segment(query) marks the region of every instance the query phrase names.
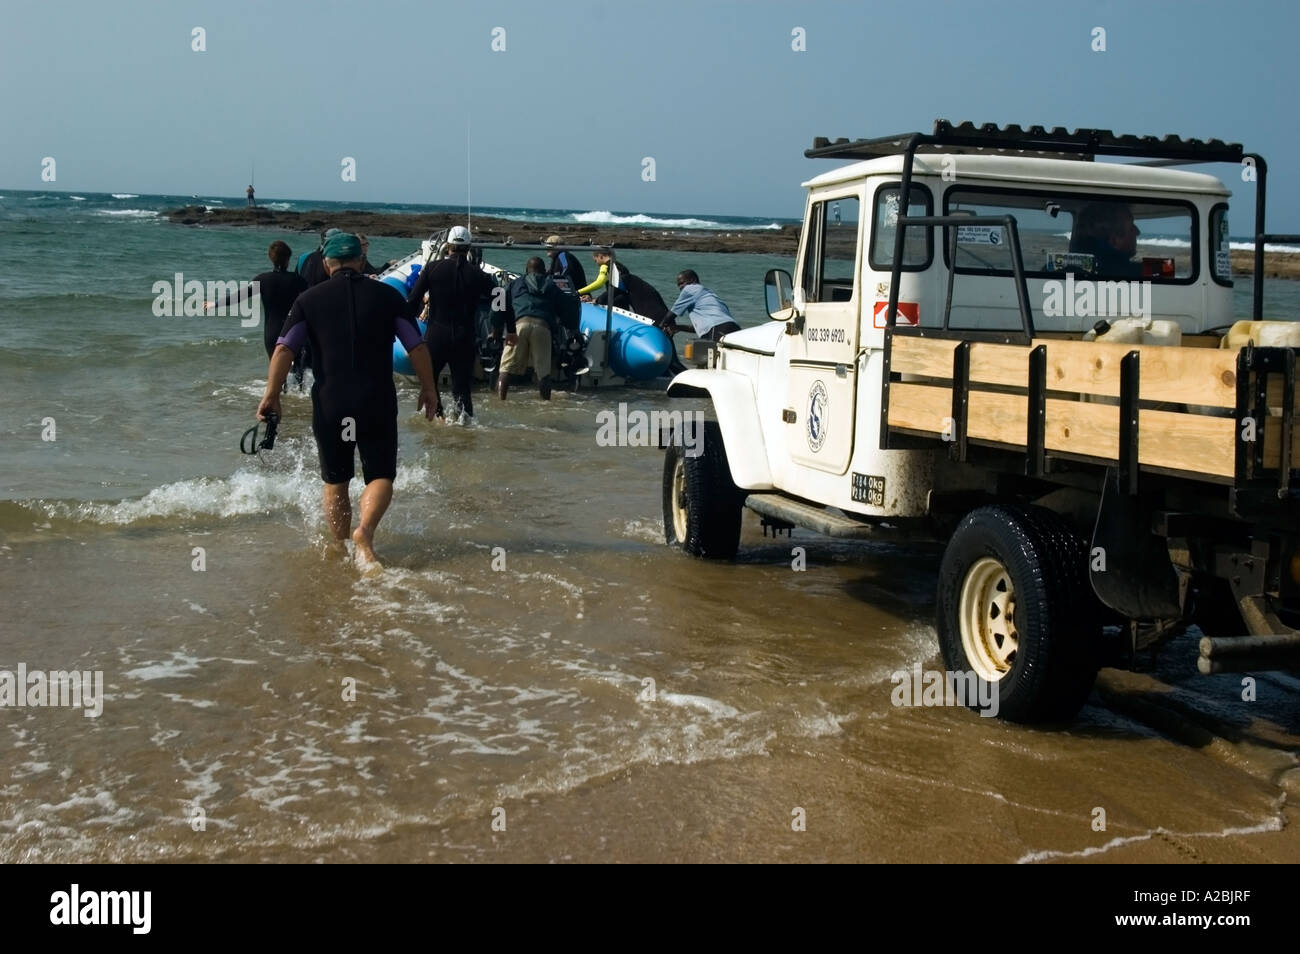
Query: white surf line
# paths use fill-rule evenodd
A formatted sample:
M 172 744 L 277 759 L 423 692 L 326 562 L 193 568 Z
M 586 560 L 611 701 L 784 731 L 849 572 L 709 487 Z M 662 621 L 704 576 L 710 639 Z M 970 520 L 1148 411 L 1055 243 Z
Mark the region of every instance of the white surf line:
M 990 798 L 1008 806 L 1044 815 L 1073 819 L 1086 818 L 1075 811 L 1048 808 L 1037 805 L 1014 801 L 1002 793 L 994 790 L 972 788 L 929 776 L 925 776 L 884 766 L 867 764 L 860 767 L 864 770 L 937 788 Z
M 1267 821 L 1255 826 L 1211 832 L 1181 833 L 1159 828 L 1137 835 L 1117 837 L 1101 846 L 1093 846 L 1077 851 L 1058 851 L 1054 850 L 1032 851 L 1015 860 L 1016 864 L 1034 863 L 1054 858 L 1080 858 L 1102 853 L 1129 843 L 1148 840 L 1161 833 L 1175 837 L 1223 837 L 1254 834 L 1282 830 L 1285 826 L 1279 811 L 1285 802 L 1285 793 L 1276 804 L 1279 814 Z M 996 791 L 972 788 L 877 765 L 867 765 L 862 767 L 869 771 L 969 794 L 989 797 L 1010 807 L 1049 816 L 1074 819 L 1086 818 L 1077 812 L 1017 802 Z
M 1175 832 L 1162 827 L 1150 830 L 1144 834 L 1114 838 L 1102 846 L 1093 846 L 1077 851 L 1063 851 L 1047 850 L 1027 853 L 1016 860 L 1017 864 L 1033 863 L 1055 858 L 1080 858 L 1104 853 L 1114 848 L 1128 844 L 1150 840 L 1159 834 L 1179 838 L 1207 838 L 1214 837 L 1225 838 L 1230 836 L 1258 834 L 1267 832 L 1280 831 L 1285 827 L 1280 815 L 1274 818 L 1258 825 L 1242 828 L 1231 828 L 1220 831 L 1202 832 Z

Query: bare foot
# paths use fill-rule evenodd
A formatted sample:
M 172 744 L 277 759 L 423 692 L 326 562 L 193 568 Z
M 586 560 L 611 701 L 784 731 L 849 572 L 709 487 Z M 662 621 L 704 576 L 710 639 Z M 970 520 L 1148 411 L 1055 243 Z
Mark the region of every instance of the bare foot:
M 346 546 L 344 540 L 330 539 L 323 544 L 322 551 L 322 557 L 326 559 L 341 559 L 346 558 L 347 554 Z
M 351 533 L 354 546 L 354 556 L 357 566 L 364 570 L 381 567 L 372 546 L 373 532 L 359 526 Z

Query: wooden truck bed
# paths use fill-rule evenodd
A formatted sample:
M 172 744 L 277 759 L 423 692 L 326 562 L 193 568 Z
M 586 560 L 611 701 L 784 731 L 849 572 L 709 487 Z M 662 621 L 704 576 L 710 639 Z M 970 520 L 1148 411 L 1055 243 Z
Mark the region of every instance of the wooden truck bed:
M 1240 486 L 1245 480 L 1269 475 L 1285 489 L 1291 482 L 1292 449 L 1300 439 L 1294 420 L 1295 390 L 1294 353 L 1286 349 L 1214 350 L 1035 338 L 1029 346 L 916 335 L 897 331 L 891 336 L 889 368 L 901 378 L 888 383 L 886 421 L 890 431 L 959 442 L 963 459 L 967 442 L 1024 450 L 1041 461 L 1045 455 L 1154 471 Z M 1254 417 L 1254 442 L 1243 419 Z M 1290 441 L 1283 441 L 1284 421 L 1291 426 Z

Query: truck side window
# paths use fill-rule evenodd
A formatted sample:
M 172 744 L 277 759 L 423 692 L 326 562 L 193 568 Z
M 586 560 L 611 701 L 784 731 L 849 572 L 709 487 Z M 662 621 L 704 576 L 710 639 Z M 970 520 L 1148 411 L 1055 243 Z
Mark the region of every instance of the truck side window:
M 1209 244 L 1211 275 L 1217 284 L 1232 286 L 1231 251 L 1228 218 L 1228 205 L 1219 203 L 1211 211 L 1209 222 Z
M 874 225 L 871 243 L 870 267 L 876 271 L 891 271 L 894 256 L 900 198 L 897 184 L 878 188 L 875 197 Z M 911 226 L 906 231 L 903 264 L 903 270 L 923 270 L 929 267 L 931 260 L 932 228 Z M 921 185 L 913 183 L 910 188 L 908 216 L 924 216 L 933 214 L 933 199 L 928 189 Z
M 808 219 L 808 226 L 805 230 L 804 239 L 803 265 L 799 285 L 804 291 L 805 300 L 809 302 L 821 301 L 819 277 L 821 273 L 821 257 L 825 207 L 823 202 L 812 206 Z
M 853 297 L 856 283 L 857 246 L 859 230 L 860 203 L 857 197 L 849 196 L 816 203 L 812 207 L 805 235 L 804 259 L 801 284 L 808 302 L 850 301 Z

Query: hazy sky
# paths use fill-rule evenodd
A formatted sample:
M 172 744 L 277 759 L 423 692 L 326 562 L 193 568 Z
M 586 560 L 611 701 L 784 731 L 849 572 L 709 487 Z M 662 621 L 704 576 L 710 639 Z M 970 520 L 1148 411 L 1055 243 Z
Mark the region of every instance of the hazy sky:
M 241 196 L 255 159 L 258 197 L 462 204 L 471 168 L 473 204 L 798 217 L 803 209 L 799 183 L 833 164 L 802 158 L 815 135 L 865 137 L 930 127 L 936 117 L 984 122 L 1103 127 L 1130 133 L 1226 138 L 1270 159 L 1270 229 L 1300 231 L 1300 180 L 1287 161 L 1300 143 L 1292 80 L 1300 5 L 1293 2 L 1001 2 L 677 2 L 398 2 L 391 0 L 292 2 L 60 2 L 4 0 L 0 48 L 0 188 Z M 1248 233 L 1251 202 L 1238 174 L 1212 168 L 1236 193 L 1233 233 Z M 57 182 L 40 182 L 41 160 L 56 158 Z M 343 157 L 356 159 L 356 182 L 341 179 Z M 1091 30 L 1106 29 L 1106 52 L 1093 52 Z M 805 30 L 807 51 L 792 50 L 794 28 Z M 206 52 L 192 50 L 195 27 L 205 30 Z M 655 159 L 655 181 L 642 180 L 644 157 Z M 496 27 L 504 28 L 504 52 L 491 49 Z

